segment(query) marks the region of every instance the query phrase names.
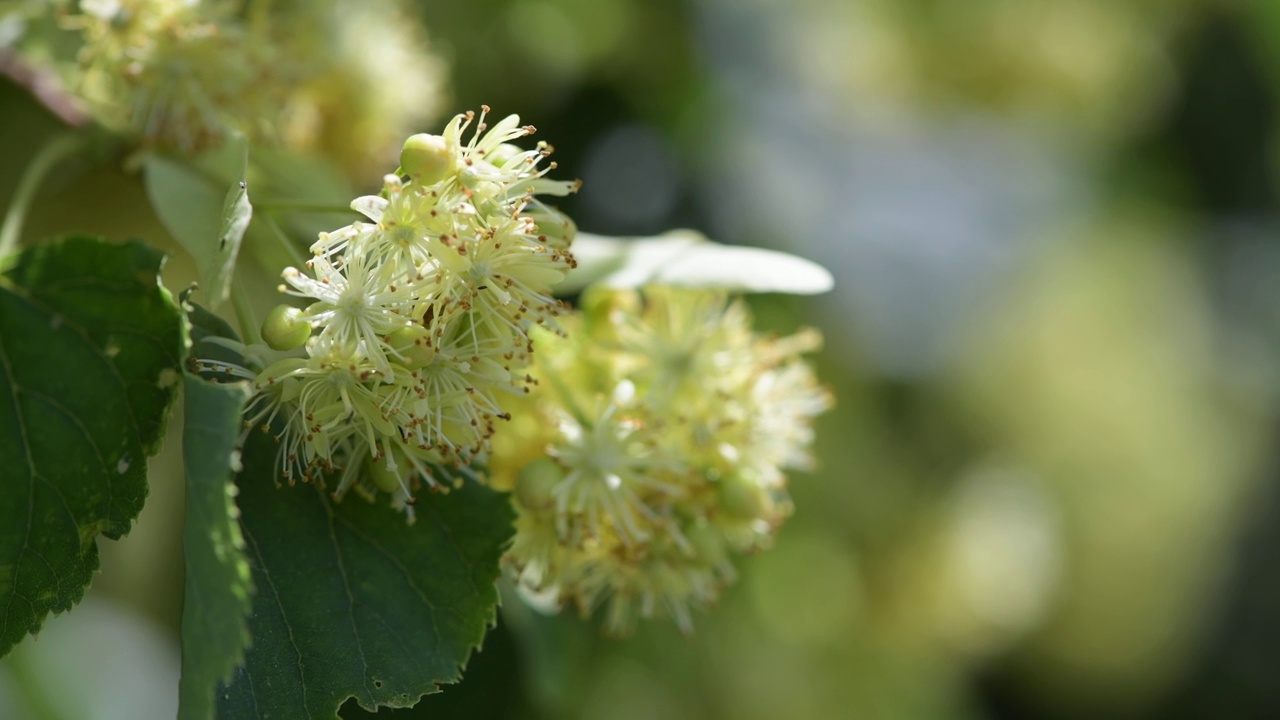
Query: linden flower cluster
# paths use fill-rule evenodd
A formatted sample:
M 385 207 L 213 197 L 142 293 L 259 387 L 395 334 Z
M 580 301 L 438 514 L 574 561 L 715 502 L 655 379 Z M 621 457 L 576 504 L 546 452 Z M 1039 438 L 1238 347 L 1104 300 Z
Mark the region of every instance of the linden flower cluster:
M 81 0 L 78 14 L 68 16 L 63 24 L 82 32 L 84 43 L 79 56 L 81 71 L 76 88 L 89 103 L 99 121 L 116 130 L 130 132 L 157 144 L 193 150 L 219 143 L 226 131 L 225 125 L 228 115 L 265 122 L 281 90 L 290 84 L 281 69 L 286 67 L 260 29 L 247 27 L 237 16 L 240 3 L 218 0 Z M 251 133 L 258 128 L 241 128 Z
M 281 140 L 290 147 L 331 157 L 348 175 L 359 180 L 376 179 L 384 172 L 383 161 L 412 129 L 440 117 L 446 89 L 447 69 L 443 60 L 430 52 L 427 34 L 412 5 L 402 0 L 274 0 L 271 6 L 277 27 L 288 28 L 281 33 L 282 50 L 306 65 L 307 78 L 291 87 L 282 111 L 278 130 Z
M 567 322 L 568 338 L 540 332 L 535 338 L 537 390 L 525 400 L 526 410 L 495 443 L 492 465 L 495 484 L 512 486 L 518 515 L 516 539 L 505 560 L 527 592 L 575 603 L 584 614 L 607 602 L 606 626 L 611 632 L 628 633 L 637 617 L 670 616 L 684 632 L 692 629 L 690 609 L 708 606 L 734 577 L 731 555 L 764 548 L 791 509 L 783 471 L 808 465 L 812 418 L 831 406 L 831 398 L 801 356 L 821 344 L 815 330 L 783 338 L 755 335 L 745 304 L 718 291 L 651 287 L 638 291 L 591 290 L 584 315 Z
M 538 200 L 537 195 L 565 195 L 577 190 L 577 183 L 547 180 L 543 175 L 556 165 L 539 166 L 551 149 L 544 143 L 525 151 L 509 142 L 534 133 L 513 115 L 488 128 L 485 113 L 455 116 L 441 135 L 416 135 L 405 141 L 399 174 L 386 176 L 383 194 L 358 198 L 351 206 L 369 219 L 320 235 L 305 269 L 286 268 L 281 291 L 312 301 L 306 308 L 279 306 L 263 324 L 263 339 L 278 352 L 252 380 L 253 397 L 246 411 L 246 427 L 278 428 L 279 470 L 286 481 L 313 481 L 338 472 L 337 498 L 354 486 L 391 493 L 393 506 L 412 514 L 413 493 L 423 485 L 436 486 L 433 466 L 467 467 L 485 447 L 498 419 L 506 419 L 498 396 L 527 393 L 531 327 L 552 326 L 561 306 L 550 290 L 575 263 L 568 249 L 575 229 L 567 218 Z
M 422 32 L 402 0 L 79 0 L 78 11 L 61 16 L 61 24 L 80 33 L 83 43 L 71 85 L 86 101 L 98 121 L 115 130 L 140 137 L 145 143 L 192 152 L 218 145 L 229 132 L 283 142 L 297 149 L 328 153 L 347 170 L 364 177 L 409 129 L 437 111 L 443 91 L 443 64 L 427 51 Z

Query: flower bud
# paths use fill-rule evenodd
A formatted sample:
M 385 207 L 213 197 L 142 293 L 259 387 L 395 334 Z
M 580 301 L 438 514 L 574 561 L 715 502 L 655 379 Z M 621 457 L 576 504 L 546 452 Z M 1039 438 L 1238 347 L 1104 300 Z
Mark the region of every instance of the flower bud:
M 521 505 L 530 511 L 537 512 L 548 509 L 554 504 L 553 489 L 564 477 L 564 471 L 552 460 L 543 458 L 530 463 L 521 470 L 516 485 L 516 496 Z
M 402 481 L 397 472 L 388 468 L 385 460 L 378 460 L 371 458 L 365 463 L 368 479 L 381 491 L 393 494 L 402 488 Z
M 397 329 L 387 337 L 388 344 L 403 358 L 406 367 L 413 369 L 424 367 L 434 360 L 436 353 L 435 349 L 430 343 L 429 332 L 420 326 Z
M 726 545 L 722 531 L 710 523 L 703 522 L 694 524 L 684 531 L 692 547 L 695 559 L 705 566 L 712 566 L 721 562 L 726 558 L 727 550 Z
M 767 498 L 763 488 L 737 474 L 726 476 L 720 483 L 720 506 L 729 518 L 743 521 L 761 518 L 767 513 Z
M 297 308 L 285 304 L 281 304 L 272 309 L 267 315 L 262 325 L 261 334 L 265 343 L 274 350 L 283 351 L 291 350 L 303 346 L 311 335 L 312 329 L 309 323 L 300 317 L 302 312 Z
M 453 155 L 444 137 L 423 133 L 410 136 L 404 143 L 400 158 L 400 167 L 402 172 L 416 182 L 426 185 L 431 185 L 443 179 L 449 170 Z

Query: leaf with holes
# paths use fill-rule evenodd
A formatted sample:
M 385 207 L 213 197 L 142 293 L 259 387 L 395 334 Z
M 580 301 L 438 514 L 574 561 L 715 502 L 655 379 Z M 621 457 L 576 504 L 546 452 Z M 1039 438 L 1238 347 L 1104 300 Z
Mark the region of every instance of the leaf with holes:
M 94 238 L 74 237 L 29 249 L 0 278 L 0 473 L 0 655 L 41 626 L 48 613 L 66 611 L 80 600 L 98 565 L 96 539 L 100 533 L 115 540 L 127 532 L 146 498 L 146 458 L 159 448 L 167 413 L 177 387 L 182 346 L 181 316 L 170 294 L 157 283 L 163 256 L 140 243 L 113 244 Z
M 219 718 L 335 718 L 342 703 L 353 696 L 363 708 L 410 706 L 442 684 L 458 680 L 462 666 L 495 619 L 500 556 L 512 533 L 512 513 L 506 497 L 470 481 L 447 494 L 422 493 L 416 505 L 417 521 L 412 525 L 382 503 L 369 503 L 353 496 L 338 504 L 317 486 L 276 487 L 274 468 L 275 447 L 266 436 L 256 434 L 245 453 L 245 470 L 239 478 L 241 520 L 256 589 L 250 621 L 252 644 L 232 683 L 219 695 Z

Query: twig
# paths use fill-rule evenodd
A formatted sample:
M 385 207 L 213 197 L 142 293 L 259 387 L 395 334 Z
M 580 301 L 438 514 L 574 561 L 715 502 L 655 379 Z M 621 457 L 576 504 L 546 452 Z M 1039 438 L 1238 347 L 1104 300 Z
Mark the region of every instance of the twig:
M 71 128 L 80 129 L 90 124 L 91 118 L 76 99 L 62 84 L 56 73 L 50 70 L 32 66 L 26 62 L 12 49 L 0 48 L 0 75 L 9 78 L 16 84 L 25 89 L 46 109 L 58 119 Z

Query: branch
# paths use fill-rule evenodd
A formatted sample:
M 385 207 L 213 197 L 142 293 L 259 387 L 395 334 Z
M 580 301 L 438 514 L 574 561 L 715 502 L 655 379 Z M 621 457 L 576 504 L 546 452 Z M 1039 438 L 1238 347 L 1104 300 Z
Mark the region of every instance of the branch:
M 0 48 L 0 75 L 10 79 L 19 86 L 24 88 L 45 108 L 58 119 L 71 128 L 78 129 L 87 126 L 90 122 L 90 117 L 73 95 L 65 88 L 56 73 L 50 70 L 33 66 L 11 48 Z

